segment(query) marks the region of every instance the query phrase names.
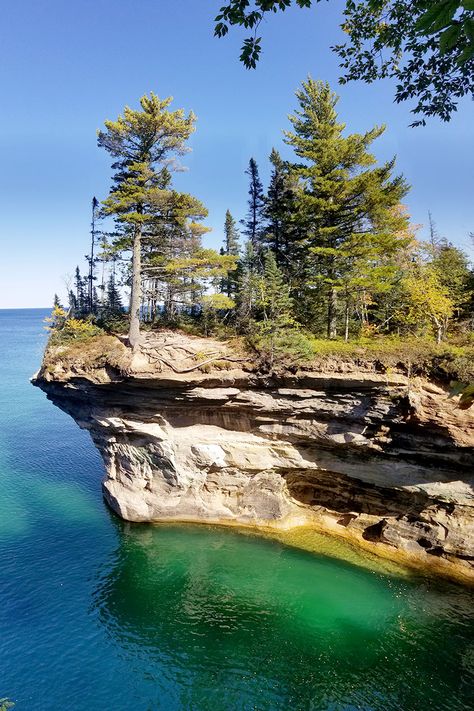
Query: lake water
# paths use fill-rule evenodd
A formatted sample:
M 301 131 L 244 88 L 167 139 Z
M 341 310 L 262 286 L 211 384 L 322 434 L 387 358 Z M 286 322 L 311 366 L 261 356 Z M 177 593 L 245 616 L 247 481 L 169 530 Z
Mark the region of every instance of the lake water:
M 474 614 L 472 593 L 458 586 L 384 574 L 326 556 L 301 551 L 267 540 L 213 527 L 129 525 L 116 519 L 106 508 L 101 497 L 102 464 L 88 436 L 27 381 L 39 364 L 46 336 L 43 326 L 44 310 L 0 311 L 0 694 L 16 702 L 15 711 L 109 711 L 196 710 L 421 711 L 474 709 Z

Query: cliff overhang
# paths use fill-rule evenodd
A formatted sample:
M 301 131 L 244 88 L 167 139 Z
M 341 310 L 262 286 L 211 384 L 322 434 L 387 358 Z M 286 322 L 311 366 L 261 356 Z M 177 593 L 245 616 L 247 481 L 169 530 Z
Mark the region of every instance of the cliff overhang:
M 130 521 L 194 521 L 281 529 L 304 525 L 335 534 L 384 556 L 452 577 L 474 582 L 474 410 L 462 410 L 443 386 L 398 372 L 378 373 L 377 364 L 345 362 L 293 371 L 262 372 L 230 344 L 165 332 L 144 337 L 141 349 L 132 355 L 117 341 L 113 363 L 98 357 L 92 363 L 78 356 L 73 359 L 50 353 L 33 382 L 58 406 L 89 431 L 105 463 L 103 490 L 106 501 L 119 516 Z

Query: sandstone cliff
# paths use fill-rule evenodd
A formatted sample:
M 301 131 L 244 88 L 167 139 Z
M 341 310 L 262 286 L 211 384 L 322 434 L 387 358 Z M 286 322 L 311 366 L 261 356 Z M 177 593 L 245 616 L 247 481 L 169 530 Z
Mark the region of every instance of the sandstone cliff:
M 142 350 L 132 358 L 118 340 L 115 344 L 115 360 L 99 357 L 92 360 L 60 353 L 50 354 L 33 382 L 44 390 L 49 398 L 89 431 L 105 462 L 104 496 L 114 511 L 128 521 L 200 521 L 283 528 L 306 525 L 340 535 L 384 555 L 474 581 L 474 408 L 462 411 L 441 386 L 396 372 L 382 374 L 373 363 L 328 363 L 292 373 L 260 373 L 227 345 L 168 332 L 144 337 Z

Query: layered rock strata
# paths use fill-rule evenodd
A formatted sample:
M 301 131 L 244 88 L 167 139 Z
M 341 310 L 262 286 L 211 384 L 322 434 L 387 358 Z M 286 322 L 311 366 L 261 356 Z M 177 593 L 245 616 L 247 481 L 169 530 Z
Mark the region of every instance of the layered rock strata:
M 208 341 L 167 334 L 146 339 L 142 349 L 122 372 L 105 365 L 64 364 L 56 355 L 54 367 L 44 366 L 34 381 L 56 405 L 71 415 L 80 426 L 88 430 L 105 463 L 104 497 L 115 512 L 128 521 L 197 521 L 273 527 L 309 525 L 340 535 L 384 555 L 474 581 L 474 409 L 462 411 L 442 387 L 420 380 L 411 381 L 402 374 L 377 373 L 374 364 L 346 364 L 291 373 L 260 374 L 216 343 L 210 351 Z

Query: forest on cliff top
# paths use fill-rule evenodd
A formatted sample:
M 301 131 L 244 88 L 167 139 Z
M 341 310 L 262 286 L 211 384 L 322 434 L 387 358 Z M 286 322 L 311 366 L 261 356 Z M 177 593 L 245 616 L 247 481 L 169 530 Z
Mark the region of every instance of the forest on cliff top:
M 292 160 L 283 160 L 277 149 L 270 152 L 271 178 L 265 190 L 256 161 L 251 158 L 246 172 L 249 182 L 248 213 L 239 221 L 229 211 L 223 216 L 225 240 L 219 252 L 204 246 L 207 210 L 198 197 L 176 190 L 172 182 L 197 121 L 193 113 L 171 108 L 172 98 L 162 99 L 152 93 L 141 98 L 138 109 L 127 107 L 116 120 L 108 120 L 98 135 L 98 145 L 110 155 L 113 174 L 109 195 L 101 202 L 93 199 L 91 239 L 84 276 L 78 266 L 64 307 L 56 297 L 52 321 L 55 338 L 64 341 L 87 338 L 102 332 L 127 332 L 130 347 L 138 347 L 141 329 L 168 327 L 216 337 L 242 336 L 250 347 L 273 364 L 279 357 L 302 362 L 325 350 L 350 353 L 351 344 L 396 351 L 404 343 L 450 345 L 452 357 L 459 362 L 451 374 L 467 382 L 471 379 L 468 365 L 474 341 L 474 271 L 466 254 L 438 232 L 430 215 L 429 240 L 421 241 L 402 201 L 410 189 L 402 174 L 397 173 L 395 158 L 379 164 L 370 149 L 386 127 L 370 127 L 363 133 L 350 133 L 337 111 L 338 98 L 327 83 L 307 78 L 296 93 L 296 105 L 283 139 L 294 155 Z M 124 304 L 124 294 L 130 293 L 130 304 Z

